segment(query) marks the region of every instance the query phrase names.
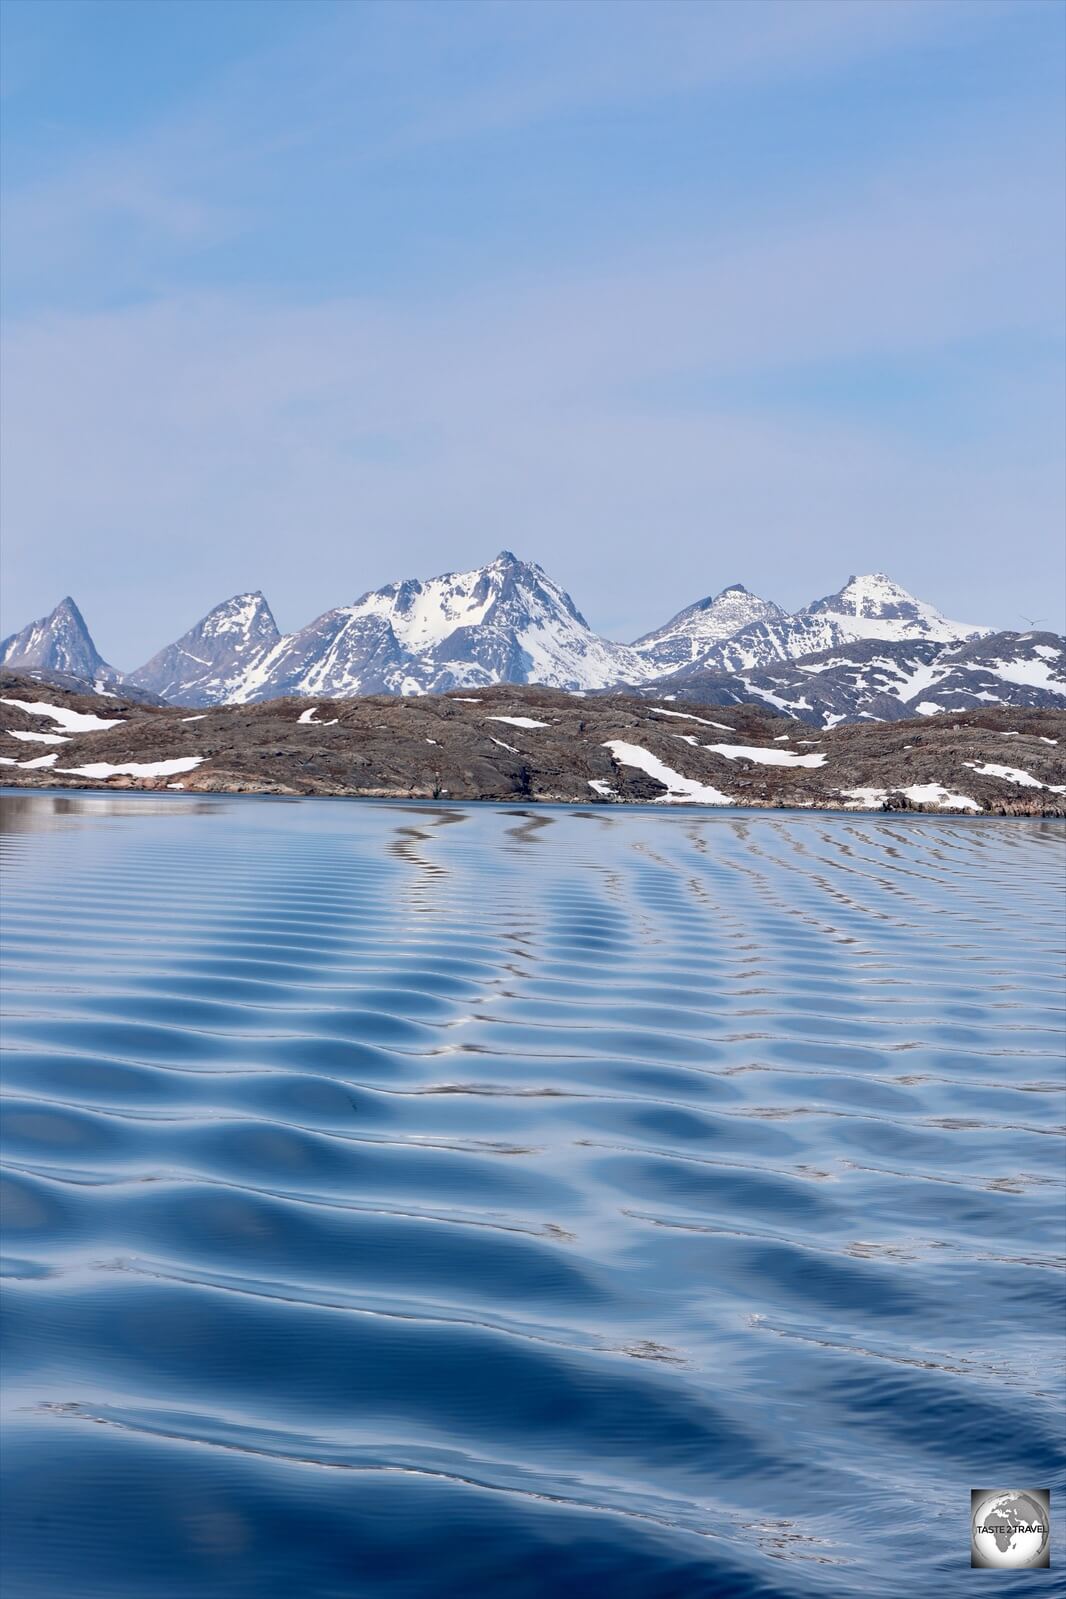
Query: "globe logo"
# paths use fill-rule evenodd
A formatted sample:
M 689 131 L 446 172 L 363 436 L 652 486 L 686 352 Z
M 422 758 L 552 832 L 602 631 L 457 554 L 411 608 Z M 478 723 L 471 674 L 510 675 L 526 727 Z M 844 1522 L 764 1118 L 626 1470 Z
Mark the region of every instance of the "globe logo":
M 971 1496 L 971 1566 L 1020 1570 L 1047 1567 L 1050 1563 L 1050 1493 L 1044 1489 L 1000 1490 L 973 1490 Z

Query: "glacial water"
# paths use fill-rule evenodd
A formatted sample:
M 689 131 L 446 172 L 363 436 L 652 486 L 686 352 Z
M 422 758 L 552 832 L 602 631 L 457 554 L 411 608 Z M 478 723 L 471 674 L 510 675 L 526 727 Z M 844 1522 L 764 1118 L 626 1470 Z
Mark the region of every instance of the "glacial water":
M 1054 822 L 590 807 L 586 809 L 25 793 L 3 797 L 4 1075 L 2 1566 L 3 1599 L 459 1599 L 939 1596 L 1054 1592 L 1066 1546 L 1056 1524 L 1052 1573 L 975 1575 L 969 1569 L 970 1488 L 1049 1486 L 1061 1512 L 1063 1399 L 1062 826 Z

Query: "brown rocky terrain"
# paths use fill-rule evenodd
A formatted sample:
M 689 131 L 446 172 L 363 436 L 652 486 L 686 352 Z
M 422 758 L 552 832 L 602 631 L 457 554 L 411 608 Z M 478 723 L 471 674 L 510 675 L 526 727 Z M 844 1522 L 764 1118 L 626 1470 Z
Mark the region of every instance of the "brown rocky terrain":
M 294 698 L 201 710 L 131 702 L 118 695 L 79 694 L 21 675 L 0 676 L 0 783 L 24 787 L 182 789 L 189 791 L 613 804 L 667 801 L 748 805 L 1066 816 L 1066 711 L 1002 706 L 902 721 L 842 725 L 827 732 L 753 706 L 707 706 L 618 695 L 583 696 L 536 687 L 497 686 L 463 694 L 321 700 Z

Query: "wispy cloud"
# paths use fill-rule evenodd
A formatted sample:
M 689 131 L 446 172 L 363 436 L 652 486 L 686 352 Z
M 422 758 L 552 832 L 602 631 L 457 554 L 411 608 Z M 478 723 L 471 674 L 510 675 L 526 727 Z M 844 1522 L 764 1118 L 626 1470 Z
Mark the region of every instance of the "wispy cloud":
M 668 226 L 639 226 L 655 199 L 625 165 L 592 167 L 631 198 L 623 225 L 572 237 L 530 221 L 499 248 L 489 204 L 455 215 L 474 150 L 506 151 L 492 204 L 542 193 L 518 158 L 533 160 L 523 129 L 554 128 L 538 170 L 563 186 L 571 130 L 615 117 L 618 106 L 695 97 L 723 171 L 759 141 L 745 86 L 771 86 L 766 112 L 796 79 L 844 73 L 917 44 L 923 58 L 956 30 L 1001 26 L 998 6 L 787 4 L 315 8 L 307 34 L 242 62 L 133 139 L 96 147 L 17 191 L 4 213 L 21 284 L 7 332 L 1 427 L 6 626 L 73 589 L 119 664 L 131 665 L 228 591 L 263 585 L 285 625 L 395 576 L 477 561 L 508 543 L 555 569 L 597 626 L 631 637 L 706 590 L 740 578 L 793 605 L 862 567 L 885 566 L 961 615 L 1008 621 L 1037 587 L 1055 588 L 1061 372 L 1062 189 L 1053 100 L 1015 96 L 995 119 L 984 99 L 930 127 L 883 111 L 858 158 L 812 139 L 803 184 L 776 145 L 756 168 L 753 199 L 688 179 Z M 362 268 L 382 228 L 407 258 L 403 282 Z M 804 400 L 836 370 L 863 371 L 857 399 Z M 921 405 L 887 407 L 881 373 L 902 364 Z M 320 248 L 339 255 L 341 290 L 302 271 Z M 1028 530 L 1026 570 L 1002 571 L 1004 538 Z M 419 272 L 419 250 L 446 235 L 463 270 L 440 274 L 444 245 Z M 437 175 L 453 184 L 448 205 L 434 210 Z M 233 254 L 245 230 L 256 247 Z
M 952 0 L 747 0 L 702 4 L 687 0 L 605 6 L 596 0 L 493 0 L 473 5 L 306 6 L 307 29 L 228 67 L 183 104 L 166 105 L 132 137 L 80 137 L 45 170 L 24 181 L 8 180 L 1 220 L 8 302 L 59 291 L 73 257 L 81 263 L 77 304 L 155 292 L 211 248 L 264 225 L 272 209 L 293 199 L 277 190 L 301 171 L 365 172 L 427 147 L 483 140 L 547 122 L 602 115 L 615 108 L 830 73 L 944 34 L 958 13 Z M 997 12 L 999 0 L 970 0 L 971 21 Z
M 1054 525 L 1056 474 L 1033 464 L 1030 415 L 1051 416 L 1046 372 L 1007 369 L 1026 403 L 1017 430 L 992 406 L 983 453 L 960 460 L 948 417 L 934 435 L 885 433 L 875 416 L 804 416 L 785 406 L 729 407 L 728 377 L 908 352 L 915 358 L 987 338 L 1048 336 L 1059 313 L 1054 234 L 1042 187 L 1011 183 L 1007 161 L 995 190 L 1002 232 L 991 240 L 982 222 L 992 163 L 977 186 L 956 169 L 915 172 L 857 212 L 691 249 L 683 262 L 646 248 L 611 270 L 528 279 L 421 307 L 349 299 L 297 308 L 231 295 L 197 295 L 104 314 L 44 316 L 11 331 L 7 349 L 5 526 L 27 565 L 71 530 L 136 551 L 175 606 L 186 593 L 189 616 L 224 588 L 287 583 L 276 602 L 288 622 L 402 572 L 479 558 L 505 541 L 558 565 L 595 616 L 604 548 L 640 549 L 669 532 L 672 567 L 648 574 L 625 597 L 599 598 L 599 623 L 634 633 L 709 580 L 747 578 L 796 603 L 816 568 L 834 586 L 842 548 L 857 565 L 894 563 L 919 586 L 980 608 L 979 548 L 991 549 L 1023 510 L 1033 529 Z M 649 383 L 696 370 L 718 380 L 715 403 L 647 397 Z M 947 522 L 967 529 L 969 577 L 935 533 Z

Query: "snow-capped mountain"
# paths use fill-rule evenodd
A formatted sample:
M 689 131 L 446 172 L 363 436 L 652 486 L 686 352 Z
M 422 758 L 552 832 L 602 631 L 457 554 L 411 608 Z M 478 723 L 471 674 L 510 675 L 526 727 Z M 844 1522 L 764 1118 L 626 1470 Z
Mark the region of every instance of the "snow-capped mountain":
M 663 626 L 637 639 L 632 647 L 657 674 L 674 670 L 700 659 L 710 648 L 749 626 L 769 621 L 777 622 L 784 619 L 785 613 L 774 602 L 762 599 L 740 584 L 732 584 L 715 596 L 702 599 L 682 610 Z
M 327 612 L 294 634 L 278 636 L 262 596 L 244 596 L 225 605 L 130 679 L 188 704 L 256 701 L 288 694 L 354 695 L 380 693 L 415 694 L 510 681 L 584 690 L 649 675 L 649 669 L 637 652 L 602 639 L 592 631 L 567 594 L 538 567 L 503 550 L 488 566 L 426 580 L 408 579 L 365 594 L 354 603 Z M 212 619 L 255 599 L 270 626 L 222 633 Z M 212 647 L 202 637 L 210 626 Z
M 709 649 L 688 668 L 693 672 L 718 671 L 743 672 L 819 653 L 866 638 L 891 642 L 922 639 L 941 643 L 958 642 L 990 632 L 988 628 L 973 624 L 951 622 L 927 602 L 920 601 L 882 574 L 853 575 L 839 592 L 816 601 L 791 615 L 779 612 L 777 616 L 751 623 Z
M 955 642 L 991 632 L 991 628 L 975 624 L 950 621 L 932 606 L 917 599 L 881 572 L 851 577 L 841 591 L 809 604 L 801 614 L 807 617 L 824 617 L 838 625 L 849 639 L 874 638 L 894 641 L 923 638 L 942 643 Z
M 216 607 L 187 633 L 125 678 L 101 660 L 76 605 L 70 598 L 0 646 L 0 666 L 108 691 L 122 683 L 135 695 L 198 707 L 255 702 L 290 695 L 337 697 L 477 690 L 496 683 L 537 684 L 585 693 L 612 690 L 714 704 L 757 703 L 827 728 L 843 721 L 925 715 L 992 704 L 1051 705 L 1066 703 L 1065 641 L 1050 633 L 999 633 L 952 621 L 881 574 L 851 578 L 840 591 L 790 614 L 737 584 L 699 601 L 631 645 L 610 642 L 594 633 L 567 593 L 537 565 L 504 551 L 484 567 L 423 580 L 409 579 L 367 593 L 283 637 L 261 592 L 240 594 Z
M 87 626 L 74 600 L 67 595 L 48 616 L 36 620 L 0 643 L 0 667 L 27 672 L 35 670 L 64 674 L 95 685 L 112 686 L 120 674 L 99 655 Z
M 221 703 L 237 698 L 248 674 L 281 637 L 265 597 L 259 591 L 235 596 L 216 607 L 174 643 L 163 649 L 137 670 L 126 675 L 124 681 L 175 702 L 197 706 Z
M 729 671 L 688 671 L 637 690 L 640 694 L 708 705 L 755 703 L 823 728 L 864 720 L 890 721 L 1003 704 L 1031 707 L 1066 705 L 1066 640 L 1048 632 L 1001 632 L 962 642 L 857 640 L 793 661 L 776 661 L 762 667 Z

